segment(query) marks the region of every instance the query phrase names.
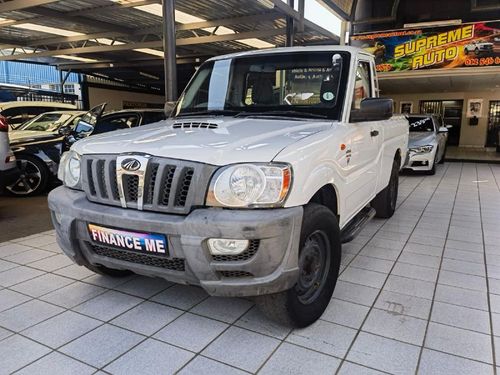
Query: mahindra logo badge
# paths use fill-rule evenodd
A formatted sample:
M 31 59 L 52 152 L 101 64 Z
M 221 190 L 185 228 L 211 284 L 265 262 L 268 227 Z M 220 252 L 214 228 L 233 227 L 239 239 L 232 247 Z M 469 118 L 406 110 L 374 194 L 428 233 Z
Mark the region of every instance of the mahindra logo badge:
M 124 159 L 121 163 L 121 167 L 126 170 L 129 171 L 134 171 L 138 170 L 141 166 L 141 162 L 136 159 L 132 158 L 126 158 L 128 159 Z

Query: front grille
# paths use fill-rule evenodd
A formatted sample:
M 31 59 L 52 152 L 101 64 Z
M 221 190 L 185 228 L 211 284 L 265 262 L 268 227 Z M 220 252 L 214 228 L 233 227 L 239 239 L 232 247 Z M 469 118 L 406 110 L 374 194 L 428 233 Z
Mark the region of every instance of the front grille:
M 150 255 L 147 255 L 136 253 L 129 251 L 116 249 L 87 242 L 88 247 L 97 255 L 109 258 L 111 258 L 127 262 L 172 270 L 181 272 L 185 272 L 185 263 L 184 259 L 178 258 L 167 258 Z
M 141 209 L 140 205 L 141 197 L 143 203 L 142 210 L 186 215 L 195 207 L 199 207 L 204 205 L 205 196 L 210 179 L 216 167 L 200 163 L 165 158 L 149 157 L 144 176 L 125 172 L 119 181 L 117 175 L 116 155 L 83 155 L 82 160 L 82 185 L 88 199 L 93 202 L 110 205 L 135 209 Z M 123 189 L 123 202 L 119 197 L 119 184 Z
M 239 278 L 252 277 L 255 276 L 251 273 L 244 271 L 219 271 L 222 277 L 229 278 Z
M 240 254 L 234 255 L 214 255 L 212 256 L 213 260 L 218 262 L 239 261 L 243 261 L 252 258 L 256 253 L 258 249 L 260 241 L 258 240 L 251 240 L 249 244 L 249 247 L 245 251 Z

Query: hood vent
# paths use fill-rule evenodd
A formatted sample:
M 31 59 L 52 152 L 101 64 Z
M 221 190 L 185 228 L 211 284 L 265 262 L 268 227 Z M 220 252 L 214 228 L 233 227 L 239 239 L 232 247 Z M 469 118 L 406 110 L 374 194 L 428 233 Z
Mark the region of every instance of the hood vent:
M 177 122 L 179 123 L 174 123 L 172 126 L 173 129 L 217 129 L 218 125 L 213 123 L 201 122 Z

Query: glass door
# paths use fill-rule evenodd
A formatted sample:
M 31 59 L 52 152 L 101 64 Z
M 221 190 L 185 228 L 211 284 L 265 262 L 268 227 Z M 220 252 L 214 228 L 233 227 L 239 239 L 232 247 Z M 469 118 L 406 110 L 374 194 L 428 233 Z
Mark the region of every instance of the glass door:
M 498 147 L 499 145 L 498 133 L 500 129 L 500 101 L 490 101 L 489 104 L 488 121 L 487 138 L 486 143 L 486 147 Z
M 448 145 L 458 145 L 459 143 L 461 123 L 462 122 L 463 100 L 424 100 L 420 102 L 420 114 L 432 114 L 440 116 L 443 121 L 443 125 L 449 125 L 453 126 L 449 129 L 448 136 Z

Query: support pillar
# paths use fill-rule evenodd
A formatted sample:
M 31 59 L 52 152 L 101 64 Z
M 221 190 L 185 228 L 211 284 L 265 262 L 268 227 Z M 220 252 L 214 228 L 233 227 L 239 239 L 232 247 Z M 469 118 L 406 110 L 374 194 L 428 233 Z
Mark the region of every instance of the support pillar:
M 177 78 L 176 55 L 175 15 L 175 0 L 162 0 L 163 20 L 163 39 L 164 61 L 165 89 L 165 95 L 166 101 L 177 101 Z

